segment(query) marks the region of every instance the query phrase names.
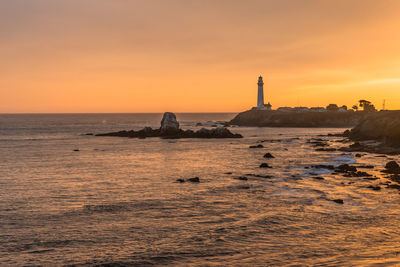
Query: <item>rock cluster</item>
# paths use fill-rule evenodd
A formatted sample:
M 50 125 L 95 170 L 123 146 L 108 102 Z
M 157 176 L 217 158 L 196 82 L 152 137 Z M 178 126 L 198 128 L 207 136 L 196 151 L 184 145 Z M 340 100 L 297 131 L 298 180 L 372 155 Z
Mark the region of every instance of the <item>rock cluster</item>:
M 362 120 L 350 131 L 345 133 L 345 136 L 348 136 L 350 140 L 356 141 L 353 145 L 340 149 L 343 151 L 360 151 L 373 153 L 392 154 L 400 154 L 400 111 L 381 111 L 368 114 L 363 120 Z
M 163 116 L 161 123 L 160 129 L 153 129 L 150 127 L 146 127 L 141 130 L 137 131 L 132 130 L 130 131 L 123 131 L 107 133 L 100 134 L 96 134 L 96 136 L 110 136 L 121 137 L 136 138 L 159 137 L 168 139 L 189 138 L 242 138 L 243 136 L 239 134 L 235 134 L 231 132 L 226 128 L 221 126 L 215 128 L 209 129 L 202 128 L 196 132 L 191 130 L 183 130 L 179 128 L 179 124 L 174 113 L 166 112 Z

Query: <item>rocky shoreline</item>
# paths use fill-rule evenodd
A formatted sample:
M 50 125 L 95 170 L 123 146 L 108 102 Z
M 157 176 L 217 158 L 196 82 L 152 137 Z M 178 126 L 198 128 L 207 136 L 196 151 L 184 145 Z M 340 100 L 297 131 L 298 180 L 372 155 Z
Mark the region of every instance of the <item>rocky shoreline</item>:
M 343 136 L 348 138 L 349 141 L 355 142 L 347 147 L 341 148 L 341 151 L 352 152 L 364 152 L 393 155 L 400 154 L 400 111 L 381 111 L 379 112 L 371 113 L 357 124 L 352 130 L 343 132 Z
M 366 116 L 366 112 L 351 112 L 353 111 L 341 112 L 338 111 L 334 112 L 289 112 L 270 110 L 247 110 L 249 111 L 242 112 L 235 116 L 227 125 L 247 126 L 254 127 L 353 127 Z

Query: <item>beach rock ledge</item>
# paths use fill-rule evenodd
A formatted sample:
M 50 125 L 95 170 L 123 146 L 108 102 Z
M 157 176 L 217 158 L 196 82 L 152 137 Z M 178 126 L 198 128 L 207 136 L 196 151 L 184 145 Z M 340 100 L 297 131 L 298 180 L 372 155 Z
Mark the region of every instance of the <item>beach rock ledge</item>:
M 153 129 L 150 127 L 146 127 L 141 130 L 137 131 L 132 130 L 98 134 L 95 136 L 108 136 L 121 137 L 136 138 L 159 137 L 167 139 L 192 138 L 241 138 L 244 137 L 240 134 L 235 134 L 231 132 L 225 127 L 221 126 L 215 128 L 209 129 L 202 128 L 196 132 L 189 129 L 187 130 L 183 130 L 179 128 L 179 123 L 176 119 L 176 114 L 169 112 L 165 112 L 161 121 L 161 126 L 157 129 Z

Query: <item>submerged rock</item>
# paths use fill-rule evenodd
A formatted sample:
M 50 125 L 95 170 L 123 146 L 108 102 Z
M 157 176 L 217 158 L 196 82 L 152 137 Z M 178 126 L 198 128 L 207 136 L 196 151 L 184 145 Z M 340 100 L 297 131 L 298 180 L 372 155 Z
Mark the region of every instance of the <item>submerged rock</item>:
M 332 152 L 338 150 L 334 148 L 318 148 L 316 149 L 315 150 L 315 151 L 319 151 L 319 152 L 323 151 L 326 152 Z
M 193 177 L 195 178 L 191 178 L 187 179 L 188 182 L 197 183 L 201 182 L 200 181 L 199 177 Z
M 250 148 L 263 148 L 265 147 L 261 144 L 257 144 L 259 145 L 252 145 L 248 147 Z
M 339 204 L 344 204 L 344 201 L 341 199 L 333 199 L 332 201 Z
M 371 185 L 366 188 L 370 188 L 375 191 L 381 190 L 381 187 L 379 186 L 375 186 Z
M 275 158 L 271 153 L 267 153 L 262 157 L 267 158 Z
M 347 164 L 343 164 L 341 165 L 336 168 L 335 169 L 336 172 L 356 172 L 357 170 L 358 169 L 354 166 L 351 166 Z
M 262 165 L 261 163 L 259 167 L 262 168 L 273 168 L 266 163 L 262 163 Z
M 332 165 L 328 165 L 320 164 L 318 165 L 314 165 L 310 166 L 313 168 L 324 169 L 333 170 L 336 168 Z

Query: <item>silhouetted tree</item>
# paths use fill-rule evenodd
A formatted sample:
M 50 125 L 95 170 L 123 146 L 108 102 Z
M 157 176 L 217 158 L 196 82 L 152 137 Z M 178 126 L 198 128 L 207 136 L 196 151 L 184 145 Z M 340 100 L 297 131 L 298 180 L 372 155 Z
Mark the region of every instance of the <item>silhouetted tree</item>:
M 339 106 L 338 108 L 337 104 L 329 104 L 326 108 L 326 110 L 331 111 L 338 111 L 339 110 Z
M 373 112 L 377 110 L 376 109 L 374 105 L 369 101 L 365 100 L 359 100 L 359 106 L 363 108 L 363 111 L 369 112 Z
M 341 109 L 346 110 L 348 109 L 346 105 L 344 105 L 340 107 Z
M 353 105 L 352 108 L 355 112 L 356 111 L 358 110 L 358 106 L 357 105 Z

